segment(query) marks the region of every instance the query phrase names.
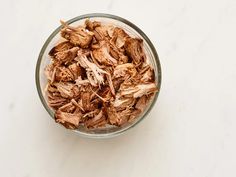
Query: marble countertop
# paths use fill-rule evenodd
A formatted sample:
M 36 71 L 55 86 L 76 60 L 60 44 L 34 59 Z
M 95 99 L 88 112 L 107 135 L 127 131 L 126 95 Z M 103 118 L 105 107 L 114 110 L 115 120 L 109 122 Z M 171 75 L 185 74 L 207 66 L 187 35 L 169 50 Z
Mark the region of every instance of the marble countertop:
M 109 0 L 89 1 L 73 0 L 69 1 L 43 0 L 11 0 L 2 2 L 0 8 L 1 24 L 0 55 L 1 61 L 0 78 L 1 82 L 0 103 L 0 176 L 7 177 L 72 177 L 79 176 L 92 177 L 96 176 L 111 177 L 216 177 L 235 177 L 236 153 L 236 56 L 235 48 L 236 34 L 236 0 L 181 0 L 177 1 L 171 0 L 164 1 L 154 0 L 146 1 L 128 0 Z M 50 34 L 59 24 L 59 19 L 67 20 L 79 15 L 94 12 L 100 12 L 109 13 L 123 17 L 131 21 L 141 28 L 149 37 L 157 49 L 162 65 L 163 79 L 161 91 L 156 105 L 147 118 L 139 125 L 126 133 L 116 138 L 99 140 L 82 138 L 54 123 L 41 104 L 36 89 L 34 75 L 37 58 L 42 45 Z

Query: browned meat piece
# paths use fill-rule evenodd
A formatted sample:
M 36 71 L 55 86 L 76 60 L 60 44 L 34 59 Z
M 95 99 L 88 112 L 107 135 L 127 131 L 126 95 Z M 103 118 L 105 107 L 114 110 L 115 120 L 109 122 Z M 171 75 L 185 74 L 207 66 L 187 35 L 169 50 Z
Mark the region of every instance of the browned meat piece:
M 76 85 L 80 88 L 82 86 L 86 86 L 90 84 L 89 80 L 88 79 L 82 80 L 81 76 L 80 76 L 74 81 L 76 81 Z
M 86 28 L 91 31 L 92 31 L 97 27 L 101 26 L 101 23 L 97 21 L 90 21 L 88 18 L 85 22 Z
M 129 119 L 131 114 L 132 114 L 132 110 L 129 108 L 124 109 L 126 110 L 120 111 L 119 110 L 118 114 L 120 117 L 120 123 L 119 121 L 118 126 L 124 125 L 124 124 L 128 122 Z
M 83 117 L 84 118 L 88 118 L 86 120 L 90 119 L 94 117 L 99 114 L 99 112 L 102 110 L 96 109 L 93 110 L 84 114 Z
M 90 102 L 91 100 L 91 96 L 90 92 L 85 92 L 81 94 L 82 105 L 84 110 L 87 111 L 89 111 L 91 106 Z
M 72 87 L 72 91 L 74 95 L 74 96 L 72 97 L 76 99 L 79 95 L 80 97 L 81 92 L 79 88 L 77 88 L 79 87 L 74 84 L 73 85 L 75 86 Z
M 103 26 L 99 26 L 94 29 L 93 32 L 95 36 L 96 40 L 100 41 L 103 40 L 109 40 L 111 38 L 113 31 L 113 26 L 105 25 L 101 25 Z
M 63 112 L 69 113 L 73 113 L 75 111 L 76 107 L 72 102 L 70 102 L 64 105 L 57 110 L 59 110 Z
M 59 92 L 60 92 L 61 96 L 65 98 L 72 98 L 78 96 L 79 92 L 79 91 L 78 87 L 71 83 L 67 82 L 59 82 L 61 83 L 56 83 L 54 84 Z
M 139 110 L 134 110 L 131 114 L 128 120 L 128 122 L 131 122 L 135 120 L 136 118 L 137 120 L 137 118 L 142 112 Z
M 140 70 L 141 77 L 140 81 L 144 83 L 153 82 L 155 81 L 155 77 L 154 70 L 148 65 L 144 67 L 143 67 L 141 71 Z
M 65 98 L 61 97 L 61 96 L 58 92 L 56 93 L 51 93 L 49 92 L 47 96 L 48 96 L 48 103 L 51 108 L 56 109 L 57 109 L 62 106 L 68 103 L 68 100 Z
M 61 67 L 56 67 L 55 80 L 56 81 L 60 82 L 61 80 L 62 82 L 73 81 L 75 79 L 74 76 L 74 75 L 71 71 L 71 70 L 63 66 Z
M 112 57 L 116 59 L 118 64 L 123 64 L 128 62 L 128 57 L 125 55 L 124 50 L 123 48 L 119 48 L 112 42 L 106 42 L 108 43 L 110 48 L 109 53 Z
M 147 83 L 148 82 L 154 82 L 155 78 L 154 77 L 154 71 L 151 69 L 150 69 L 144 73 L 141 79 L 141 82 Z
M 128 59 L 129 61 L 128 57 L 121 52 L 117 52 L 117 50 L 114 50 L 114 48 L 110 50 L 110 52 L 111 56 L 115 58 L 118 62 L 119 65 L 122 64 L 128 63 Z
M 57 45 L 50 50 L 49 54 L 50 56 L 55 57 L 55 54 L 58 52 L 62 52 L 70 49 L 74 47 L 75 46 L 68 41 L 63 41 L 65 42 L 62 42 Z
M 142 113 L 144 111 L 146 107 L 149 100 L 149 98 L 145 95 L 141 97 L 140 97 L 137 102 L 135 106 L 136 109 L 141 111 Z
M 114 29 L 112 37 L 111 42 L 116 45 L 116 47 L 120 48 L 124 46 L 126 38 L 128 37 L 128 34 L 122 29 L 117 27 L 115 28 Z
M 115 91 L 112 80 L 110 73 L 107 73 L 106 76 L 108 83 L 108 84 L 110 88 L 110 90 L 113 96 L 115 96 Z
M 77 55 L 77 53 L 79 49 L 78 47 L 74 47 L 70 49 L 65 51 L 59 52 L 58 51 L 55 55 L 55 62 L 59 63 L 60 64 L 64 63 L 66 64 L 70 62 L 75 59 L 75 58 Z
M 127 63 L 125 64 L 117 65 L 114 70 L 114 77 L 116 78 L 121 77 L 125 77 L 123 76 L 128 75 L 132 77 L 133 76 L 137 74 L 137 71 L 135 67 L 132 63 Z
M 85 112 L 89 112 L 94 110 L 98 108 L 99 106 L 100 100 L 96 99 L 93 99 L 94 96 L 92 90 L 90 89 L 91 90 L 86 90 L 86 91 L 81 93 L 81 98 L 80 96 L 81 100 L 82 106 Z
M 107 95 L 111 94 L 110 93 L 110 88 L 107 86 L 105 86 L 103 87 L 96 92 L 100 95 L 100 96 L 104 98 L 108 96 Z
M 134 38 L 130 38 L 130 37 L 126 39 L 125 44 L 125 50 L 127 54 L 132 60 L 132 61 L 135 65 L 139 65 L 140 63 L 145 62 L 145 54 L 143 48 L 143 41 L 140 39 Z
M 101 121 L 96 122 L 96 124 L 91 128 L 93 128 L 96 129 L 94 128 L 106 127 L 107 123 L 108 125 L 108 121 L 104 116 L 99 120 Z M 88 128 L 90 128 L 89 126 Z
M 128 57 L 124 55 L 120 55 L 119 58 L 118 64 L 123 64 L 128 62 Z
M 82 68 L 79 64 L 75 63 L 72 64 L 68 66 L 68 67 L 72 73 L 74 77 L 74 81 L 75 80 L 79 77 L 85 78 L 84 77 L 86 76 L 86 72 L 84 68 Z
M 58 91 L 56 87 L 55 88 L 52 84 L 48 84 L 46 88 L 47 94 L 47 99 L 49 100 L 47 100 L 50 107 L 54 109 L 57 109 L 62 106 L 68 103 L 70 101 L 67 99 L 62 97 Z
M 127 108 L 133 108 L 131 107 L 135 104 L 136 100 L 135 98 L 129 97 L 130 98 L 121 97 L 121 95 L 119 94 L 117 94 L 115 99 L 113 103 L 112 101 L 113 106 L 118 110 L 123 110 Z
M 104 42 L 103 43 L 100 48 L 93 50 L 92 55 L 93 53 L 93 57 L 101 64 L 108 65 L 115 65 L 117 64 L 117 60 L 111 56 L 109 52 L 110 52 L 110 48 L 109 45 Z
M 76 69 L 72 66 L 74 65 L 68 67 L 62 66 L 56 61 L 57 62 L 52 62 L 52 63 L 45 67 L 45 74 L 47 78 L 50 82 L 50 83 L 64 81 L 62 82 L 72 81 L 76 79 L 76 77 L 78 77 L 78 74 L 82 75 L 82 74 L 78 73 L 76 76 L 76 71 L 72 71 L 72 69 Z M 81 69 L 82 68 L 78 66 L 77 68 L 77 72 L 82 72 Z
M 107 123 L 106 118 L 104 115 L 102 109 L 97 115 L 90 119 L 89 119 L 85 122 L 85 126 L 88 128 L 97 128 L 103 126 Z
M 126 88 L 122 88 L 120 93 L 122 96 L 131 97 L 137 98 L 142 96 L 145 95 L 146 95 L 156 92 L 157 90 L 155 83 L 151 83 L 147 84 L 141 84 L 134 86 L 130 86 Z
M 93 33 L 86 30 L 85 28 L 81 27 L 72 27 L 68 25 L 63 22 L 62 21 L 63 28 L 61 30 L 61 36 L 66 39 L 70 41 L 72 44 L 80 46 L 82 48 L 88 48 L 91 42 L 93 37 Z
M 113 106 L 111 106 L 107 108 L 107 111 L 108 119 L 110 123 L 110 124 L 114 125 L 118 125 L 118 122 L 120 122 L 120 120 L 116 110 Z
M 80 113 L 75 113 L 77 114 L 63 112 L 59 110 L 58 109 L 55 113 L 55 121 L 58 123 L 62 124 L 65 128 L 70 129 L 74 129 L 78 128 L 80 120 L 82 116 L 82 114 Z
M 45 88 L 45 90 L 49 93 L 59 93 L 57 89 L 53 84 L 49 83 L 48 83 Z
M 76 107 L 75 112 L 75 113 L 78 112 L 82 112 L 80 111 L 84 112 L 83 105 L 82 106 L 82 101 L 80 98 L 77 102 L 75 99 L 71 99 L 71 103 Z
M 98 98 L 100 101 L 104 102 L 108 102 L 113 100 L 114 99 L 113 96 L 114 96 L 112 92 L 111 91 L 110 87 L 106 86 L 103 87 L 95 92 L 94 91 L 94 96 Z
M 113 106 L 109 106 L 111 107 L 108 107 L 107 111 L 108 119 L 110 123 L 110 124 L 120 126 L 126 123 L 128 120 L 130 116 L 131 112 L 131 110 L 127 109 L 118 112 Z
M 47 79 L 51 82 L 54 80 L 56 69 L 53 63 L 52 63 L 48 65 L 47 65 L 44 70 L 45 75 Z
M 118 91 L 120 88 L 120 86 L 123 82 L 124 81 L 123 78 L 119 77 L 121 78 L 117 78 L 113 79 L 113 85 L 116 92 L 118 92 Z

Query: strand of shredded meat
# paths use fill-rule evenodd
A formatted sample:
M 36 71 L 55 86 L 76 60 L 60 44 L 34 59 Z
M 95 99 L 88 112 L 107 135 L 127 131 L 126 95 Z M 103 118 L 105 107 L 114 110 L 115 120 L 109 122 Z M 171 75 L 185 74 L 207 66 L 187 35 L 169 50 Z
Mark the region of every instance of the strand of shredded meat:
M 46 91 L 48 104 L 55 112 L 55 121 L 60 124 L 69 129 L 77 129 L 80 125 L 90 129 L 94 129 L 109 126 L 122 126 L 129 122 L 133 121 L 144 112 L 155 94 L 158 90 L 155 80 L 155 73 L 146 56 L 142 39 L 132 37 L 123 29 L 110 24 L 104 24 L 100 22 L 87 19 L 83 25 L 77 26 L 72 26 L 62 21 L 61 36 L 60 43 L 56 44 L 49 52 L 51 63 L 45 67 L 45 74 L 48 81 Z

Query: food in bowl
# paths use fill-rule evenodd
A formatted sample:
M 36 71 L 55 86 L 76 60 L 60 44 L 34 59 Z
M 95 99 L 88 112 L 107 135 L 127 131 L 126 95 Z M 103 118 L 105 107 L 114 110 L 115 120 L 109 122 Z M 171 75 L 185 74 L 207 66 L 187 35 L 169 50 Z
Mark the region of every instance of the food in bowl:
M 133 37 L 127 33 L 124 29 L 115 26 L 115 24 L 104 24 L 98 21 L 90 21 L 88 18 L 83 25 L 75 26 L 71 26 L 62 21 L 61 38 L 55 46 L 50 50 L 49 55 L 51 60 L 50 64 L 46 66 L 45 72 L 48 82 L 46 89 L 47 100 L 48 104 L 55 112 L 55 121 L 60 124 L 69 129 L 76 129 L 81 125 L 89 129 L 95 129 L 100 127 L 113 126 L 122 126 L 129 122 L 131 122 L 141 114 L 152 99 L 157 89 L 154 71 L 144 51 L 142 39 Z

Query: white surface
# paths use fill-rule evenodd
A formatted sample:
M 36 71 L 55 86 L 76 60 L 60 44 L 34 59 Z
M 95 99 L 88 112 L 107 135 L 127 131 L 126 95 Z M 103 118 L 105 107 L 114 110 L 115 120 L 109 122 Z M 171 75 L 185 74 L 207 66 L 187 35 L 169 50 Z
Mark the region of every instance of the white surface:
M 96 176 L 111 177 L 155 177 L 235 177 L 236 155 L 236 58 L 235 50 L 236 32 L 236 0 L 170 0 L 162 1 L 110 0 L 88 1 L 74 0 L 69 2 L 63 1 L 42 1 L 12 0 L 1 2 L 0 13 L 1 20 L 0 35 L 1 61 L 0 78 L 1 82 L 0 107 L 0 177 L 65 177 L 85 176 L 92 177 Z M 150 37 L 157 49 L 162 63 L 163 79 L 161 92 L 157 103 L 148 117 L 139 125 L 122 136 L 111 139 L 97 140 L 81 138 L 57 125 L 51 120 L 41 104 L 37 94 L 34 78 L 35 66 L 38 55 L 42 45 L 50 34 L 59 24 L 59 19 L 67 20 L 81 14 L 91 12 L 105 12 L 121 16 L 128 19 L 137 25 Z

